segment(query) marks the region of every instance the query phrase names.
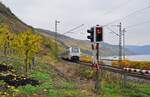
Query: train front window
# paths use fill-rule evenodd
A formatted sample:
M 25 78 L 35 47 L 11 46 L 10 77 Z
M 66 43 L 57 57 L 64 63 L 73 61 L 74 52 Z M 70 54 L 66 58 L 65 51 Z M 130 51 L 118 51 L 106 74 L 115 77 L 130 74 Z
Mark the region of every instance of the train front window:
M 77 48 L 72 48 L 72 52 L 77 53 L 79 53 L 79 49 Z

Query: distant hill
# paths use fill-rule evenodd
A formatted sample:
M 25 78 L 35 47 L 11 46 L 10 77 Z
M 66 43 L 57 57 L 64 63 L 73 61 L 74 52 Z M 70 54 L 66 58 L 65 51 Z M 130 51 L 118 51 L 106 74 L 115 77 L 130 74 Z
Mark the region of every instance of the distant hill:
M 89 41 L 87 40 L 78 40 L 61 34 L 56 35 L 58 36 L 58 39 L 60 43 L 61 41 L 64 46 L 65 44 L 65 47 L 73 46 L 77 46 L 81 48 L 82 52 L 90 55 L 92 54 L 91 51 L 91 45 Z M 113 45 L 106 43 L 102 42 L 101 45 L 100 54 L 103 56 L 111 56 L 118 55 L 119 50 L 117 45 Z M 42 32 L 42 34 L 49 36 L 54 38 L 56 33 L 52 31 L 40 29 L 37 29 L 38 32 Z M 130 55 L 137 54 L 130 51 L 127 49 L 126 50 L 126 54 L 128 55 Z
M 135 53 L 140 54 L 150 54 L 150 45 L 140 46 L 135 46 L 129 45 L 131 46 L 126 46 L 126 48 Z

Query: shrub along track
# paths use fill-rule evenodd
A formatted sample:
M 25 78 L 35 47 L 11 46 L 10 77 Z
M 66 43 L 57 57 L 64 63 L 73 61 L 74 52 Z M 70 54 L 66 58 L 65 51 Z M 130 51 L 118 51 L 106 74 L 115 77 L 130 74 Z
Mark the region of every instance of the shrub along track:
M 106 71 L 111 72 L 114 74 L 124 74 L 125 73 L 127 77 L 127 79 L 125 80 L 129 81 L 129 80 L 134 83 L 137 82 L 138 83 L 142 83 L 140 82 L 144 83 L 142 82 L 146 83 L 149 83 L 150 81 L 150 75 L 148 74 L 139 73 L 133 72 L 129 72 L 122 70 L 124 69 L 114 67 L 112 66 L 106 65 L 102 65 L 102 69 Z M 137 92 L 137 91 L 142 93 L 145 94 L 150 95 L 150 93 L 148 93 L 144 91 L 136 89 L 135 89 L 132 87 L 128 87 L 129 89 Z M 83 66 L 91 68 L 91 64 L 90 63 L 78 62 L 76 63 L 82 65 L 83 65 Z M 69 62 L 67 63 L 72 63 L 72 61 L 64 60 L 65 61 Z M 130 80 L 129 78 L 130 76 Z
M 125 75 L 130 77 L 142 79 L 149 81 L 150 81 L 150 74 L 146 74 L 135 72 L 129 72 L 121 68 L 116 67 L 108 65 L 103 64 L 102 66 L 101 64 L 101 68 L 104 70 L 116 73 L 123 74 L 127 74 Z M 76 63 L 90 67 L 92 66 L 91 63 L 79 62 Z M 135 79 L 135 81 L 136 81 L 136 80 Z
M 94 82 L 91 78 L 91 80 L 86 79 L 85 77 L 81 76 L 81 68 L 82 68 L 86 67 L 77 63 L 74 63 L 66 61 L 60 59 L 60 63 L 55 63 L 57 64 L 50 65 L 50 68 L 53 68 L 58 75 L 63 78 L 65 78 L 66 81 L 76 83 L 77 85 L 78 86 L 73 89 L 77 89 L 80 90 L 86 94 L 91 96 L 95 95 L 93 92 L 92 87 L 94 87 Z

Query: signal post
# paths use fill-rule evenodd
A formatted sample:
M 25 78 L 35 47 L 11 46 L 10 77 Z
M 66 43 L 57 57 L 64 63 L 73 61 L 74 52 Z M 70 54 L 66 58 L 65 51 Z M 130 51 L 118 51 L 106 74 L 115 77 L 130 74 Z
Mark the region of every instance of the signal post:
M 90 35 L 86 37 L 89 39 L 90 39 L 92 47 L 93 57 L 93 64 L 92 65 L 95 69 L 96 67 L 96 75 L 95 90 L 97 91 L 95 91 L 98 96 L 101 92 L 101 73 L 102 69 L 100 65 L 100 56 L 99 58 L 100 54 L 99 56 L 100 42 L 104 41 L 103 40 L 103 28 L 101 26 L 97 25 L 98 26 L 93 27 L 89 30 L 87 30 L 87 33 L 90 33 Z

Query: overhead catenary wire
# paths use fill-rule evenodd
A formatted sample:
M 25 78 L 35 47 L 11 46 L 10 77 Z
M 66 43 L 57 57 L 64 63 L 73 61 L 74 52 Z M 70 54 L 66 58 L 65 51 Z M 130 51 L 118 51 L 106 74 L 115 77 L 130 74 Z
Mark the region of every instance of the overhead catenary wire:
M 142 11 L 147 9 L 150 8 L 150 6 L 146 6 L 148 7 L 145 7 L 141 9 L 135 11 L 125 16 L 118 19 L 114 20 L 113 21 L 106 24 L 103 26 L 107 26 L 111 24 L 120 20 L 122 20 L 137 13 L 142 12 Z
M 77 32 L 72 32 L 75 30 L 85 25 L 83 24 L 80 25 L 75 27 L 69 30 L 64 33 L 63 33 L 59 35 L 64 35 L 70 33 L 75 33 Z
M 128 29 L 130 29 L 135 27 L 140 26 L 144 24 L 150 23 L 150 20 L 146 21 L 132 25 L 128 26 L 125 27 Z
M 73 31 L 85 25 L 83 24 L 82 24 L 78 26 L 70 30 L 69 30 L 64 33 L 61 34 L 64 35 L 70 33 L 76 33 L 71 31 Z M 130 3 L 128 2 L 132 0 L 127 0 L 127 1 L 122 3 L 119 5 L 118 6 L 122 7 L 120 6 L 126 3 Z M 79 33 L 82 34 L 84 33 Z M 108 13 L 107 11 L 106 13 Z M 117 8 L 118 8 L 118 7 L 117 6 Z
M 121 18 L 114 20 L 114 21 L 110 22 L 103 26 L 103 28 L 104 26 L 108 26 L 110 24 L 114 23 L 115 22 L 119 21 L 119 20 L 121 20 L 130 16 L 136 13 L 143 11 L 143 10 L 150 8 L 150 6 L 147 6 L 148 7 L 142 8 L 143 9 L 137 10 Z M 113 10 L 117 10 L 119 7 L 122 7 L 122 5 L 124 6 L 124 5 L 127 5 L 128 3 L 131 3 L 129 1 L 131 1 L 131 0 L 127 0 L 116 7 L 114 7 L 112 11 L 109 11 L 105 13 L 106 14 L 106 13 L 109 14 L 109 13 L 112 13 Z M 68 33 L 75 33 L 75 32 L 71 32 L 85 25 L 84 24 L 78 26 L 64 33 L 61 35 L 68 34 Z M 132 0 L 133 1 L 133 0 Z
M 116 10 L 117 10 L 126 5 L 127 5 L 132 1 L 134 0 L 126 0 L 126 1 L 122 3 L 115 7 L 111 8 L 111 10 L 105 12 L 104 15 L 110 14 L 111 13 Z M 130 2 L 129 3 L 129 1 L 130 1 Z
M 106 27 L 107 29 L 111 31 L 111 33 L 116 34 L 114 35 L 118 36 L 120 35 L 111 29 L 112 28 Z
M 69 30 L 62 34 L 62 35 L 70 33 L 75 33 L 71 31 L 73 31 L 85 25 L 83 24 L 80 25 L 74 28 Z

